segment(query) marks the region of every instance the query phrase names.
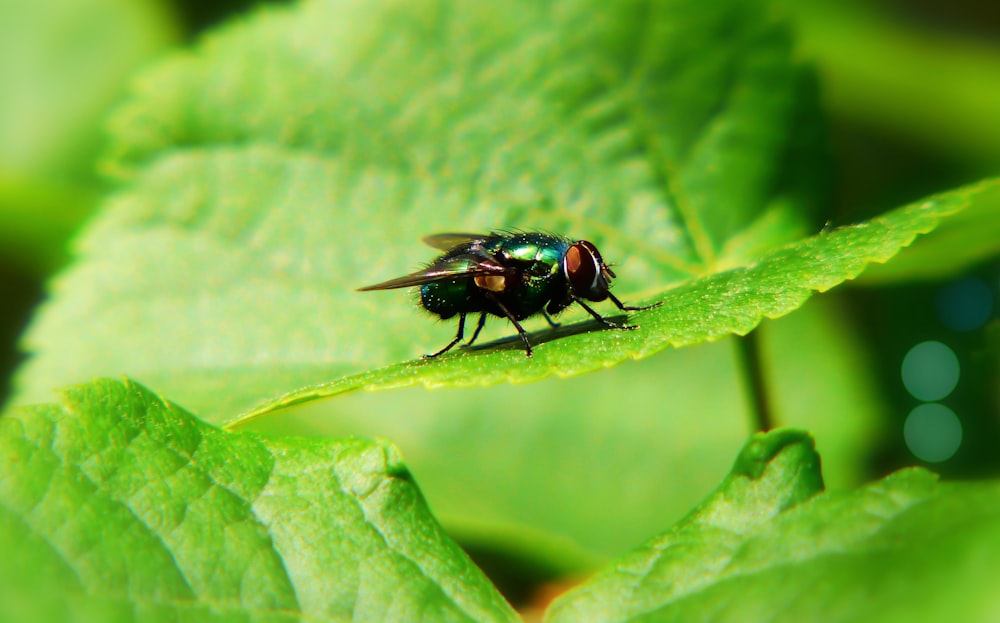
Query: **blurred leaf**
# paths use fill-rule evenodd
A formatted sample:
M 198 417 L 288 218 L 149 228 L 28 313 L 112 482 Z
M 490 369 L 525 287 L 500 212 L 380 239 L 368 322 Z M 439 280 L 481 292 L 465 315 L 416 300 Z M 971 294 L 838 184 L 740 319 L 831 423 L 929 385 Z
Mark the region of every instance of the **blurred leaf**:
M 129 373 L 217 422 L 288 390 L 411 358 L 447 342 L 455 327 L 429 322 L 402 293 L 357 294 L 354 288 L 408 271 L 431 255 L 416 242 L 421 234 L 451 230 L 487 230 L 503 226 L 556 231 L 593 240 L 620 269 L 619 292 L 630 303 L 689 278 L 737 266 L 805 232 L 814 149 L 801 140 L 816 112 L 802 101 L 803 75 L 790 62 L 787 35 L 753 2 L 718 0 L 708 3 L 566 1 L 553 6 L 521 1 L 502 5 L 427 0 L 405 2 L 306 2 L 287 10 L 273 9 L 226 29 L 194 53 L 175 58 L 142 77 L 134 100 L 115 117 L 116 167 L 128 182 L 81 239 L 79 261 L 54 284 L 52 299 L 27 334 L 26 347 L 35 355 L 20 375 L 21 400 L 39 400 L 51 386 L 99 375 Z M 661 331 L 669 315 L 660 313 L 646 332 L 586 334 L 543 346 L 532 363 L 515 350 L 478 351 L 462 364 L 439 362 L 467 384 L 583 372 L 664 347 L 665 341 L 644 342 Z
M 0 172 L 0 261 L 14 265 L 17 270 L 37 279 L 47 275 L 66 262 L 68 255 L 68 240 L 86 218 L 97 206 L 99 193 L 96 179 L 86 183 L 68 182 L 50 177 L 34 179 L 18 178 L 3 178 Z
M 552 622 L 725 621 L 849 621 L 862 622 L 959 620 L 974 623 L 994 621 L 1000 609 L 1000 597 L 994 589 L 1000 566 L 1000 487 L 996 481 L 970 484 L 938 483 L 934 475 L 919 469 L 905 470 L 855 492 L 816 494 L 821 488 L 818 458 L 807 435 L 785 429 L 753 437 L 718 490 L 681 522 L 554 602 L 545 620 Z
M 411 388 L 388 392 L 359 392 L 256 421 L 255 429 L 274 434 L 357 435 L 389 438 L 400 447 L 437 517 L 464 546 L 521 557 L 559 577 L 592 571 L 601 560 L 622 553 L 683 516 L 721 480 L 746 437 L 748 415 L 739 371 L 734 365 L 732 339 L 668 352 L 654 358 L 624 364 L 596 375 L 532 384 L 445 391 Z M 886 415 L 864 342 L 849 323 L 837 296 L 814 297 L 799 312 L 761 326 L 763 358 L 776 418 L 780 423 L 808 429 L 820 439 L 827 481 L 837 487 L 853 487 L 866 480 L 866 453 L 880 438 Z
M 4 462 L 0 484 L 0 618 L 6 621 L 121 620 L 303 621 L 308 620 L 426 621 L 515 621 L 516 615 L 460 549 L 441 532 L 392 445 L 355 439 L 335 441 L 296 439 L 271 440 L 219 431 L 131 382 L 99 381 L 66 391 L 60 404 L 18 409 L 0 418 L 0 455 Z
M 176 34 L 166 3 L 156 0 L 8 0 L 0 4 L 0 160 L 0 246 L 5 256 L 42 275 L 64 261 L 66 239 L 95 205 L 100 186 L 94 170 L 105 118 L 112 104 L 123 94 L 126 78 L 140 66 L 175 40 Z
M 882 127 L 957 155 L 978 157 L 993 163 L 1000 162 L 1000 127 L 996 122 L 996 111 L 1000 109 L 1000 48 L 995 39 L 964 37 L 938 25 L 904 17 L 905 5 L 887 9 L 877 3 L 836 0 L 775 0 L 782 13 L 788 15 L 796 29 L 801 54 L 816 65 L 822 79 L 826 103 L 835 111 L 870 126 Z

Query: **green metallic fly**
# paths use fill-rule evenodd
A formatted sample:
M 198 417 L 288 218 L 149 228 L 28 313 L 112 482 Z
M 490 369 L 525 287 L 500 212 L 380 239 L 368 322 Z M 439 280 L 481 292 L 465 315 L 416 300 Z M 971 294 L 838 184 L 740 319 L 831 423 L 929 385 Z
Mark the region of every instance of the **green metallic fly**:
M 616 277 L 593 244 L 585 240 L 575 241 L 549 234 L 530 232 L 496 232 L 486 235 L 455 233 L 436 234 L 423 239 L 426 244 L 446 252 L 422 270 L 397 278 L 358 289 L 362 291 L 383 290 L 420 286 L 421 306 L 444 319 L 460 316 L 456 337 L 442 349 L 424 357 L 432 358 L 447 352 L 463 339 L 466 317 L 470 313 L 480 313 L 477 327 L 467 346 L 475 342 L 489 315 L 509 319 L 524 342 L 526 356 L 532 357 L 532 347 L 520 321 L 541 313 L 552 327 L 558 326 L 550 318 L 575 302 L 606 327 L 628 330 L 637 326 L 613 323 L 602 316 L 583 301 L 599 302 L 609 299 L 622 311 L 638 311 L 658 307 L 662 302 L 642 307 L 626 306 L 610 292 L 611 279 Z

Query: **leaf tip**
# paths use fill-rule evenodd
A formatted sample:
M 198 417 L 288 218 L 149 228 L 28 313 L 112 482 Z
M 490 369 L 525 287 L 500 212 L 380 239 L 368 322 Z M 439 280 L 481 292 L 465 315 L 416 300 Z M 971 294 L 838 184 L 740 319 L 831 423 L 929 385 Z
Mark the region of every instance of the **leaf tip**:
M 811 435 L 804 431 L 793 429 L 778 429 L 754 434 L 741 451 L 732 469 L 731 478 L 745 477 L 757 481 L 768 481 L 771 488 L 784 493 L 786 509 L 824 490 L 821 469 L 821 462 Z

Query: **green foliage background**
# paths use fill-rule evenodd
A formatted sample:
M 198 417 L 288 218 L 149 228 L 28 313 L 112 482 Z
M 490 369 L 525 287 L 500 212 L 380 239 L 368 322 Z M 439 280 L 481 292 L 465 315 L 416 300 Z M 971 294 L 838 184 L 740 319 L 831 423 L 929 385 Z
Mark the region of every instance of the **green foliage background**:
M 202 14 L 184 5 L 87 0 L 68 13 L 55 1 L 31 3 L 5 3 L 0 103 L 0 215 L 12 287 L 58 270 L 20 343 L 30 356 L 16 368 L 8 411 L 0 420 L 0 547 L 0 617 L 4 620 L 304 619 L 317 620 L 517 620 L 519 615 L 557 621 L 743 620 L 765 616 L 780 620 L 992 620 L 998 543 L 996 484 L 942 483 L 923 469 L 886 473 L 916 462 L 902 444 L 898 359 L 914 342 L 943 335 L 929 302 L 942 281 L 964 273 L 997 281 L 1000 215 L 994 111 L 1000 108 L 1000 58 L 991 46 L 924 27 L 904 28 L 870 5 L 825 2 L 518 2 L 504 3 L 307 1 Z M 503 228 L 546 229 L 593 240 L 617 267 L 616 293 L 630 303 L 664 302 L 632 317 L 636 332 L 603 331 L 576 312 L 556 332 L 530 323 L 537 356 L 526 360 L 504 323 L 493 322 L 480 346 L 427 362 L 415 358 L 449 340 L 453 325 L 428 321 L 401 292 L 356 294 L 354 288 L 408 271 L 432 257 L 417 241 L 423 233 Z M 965 372 L 957 402 L 970 441 L 939 470 L 950 476 L 995 475 L 997 343 L 988 329 L 956 339 Z M 745 440 L 752 416 L 744 335 L 752 331 L 767 398 L 784 429 Z M 546 609 L 537 594 L 596 572 Z M 27 23 L 45 35 L 28 40 L 12 26 Z

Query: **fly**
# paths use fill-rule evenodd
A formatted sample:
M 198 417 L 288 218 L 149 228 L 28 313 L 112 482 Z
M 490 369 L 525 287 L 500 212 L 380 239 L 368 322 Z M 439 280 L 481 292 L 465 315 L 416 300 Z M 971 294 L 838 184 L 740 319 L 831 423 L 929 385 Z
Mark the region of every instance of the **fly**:
M 640 311 L 659 306 L 662 302 L 640 307 L 625 305 L 610 292 L 611 279 L 616 277 L 595 246 L 586 240 L 575 241 L 550 234 L 530 232 L 496 232 L 485 235 L 456 233 L 437 234 L 424 238 L 424 243 L 445 252 L 423 269 L 410 274 L 359 289 L 365 291 L 420 287 L 421 306 L 444 319 L 459 316 L 457 335 L 443 349 L 424 357 L 433 358 L 447 352 L 463 339 L 467 314 L 479 313 L 477 326 L 467 345 L 474 343 L 481 331 L 488 315 L 506 318 L 514 325 L 524 344 L 526 356 L 532 357 L 532 346 L 520 321 L 541 313 L 554 328 L 552 317 L 576 302 L 599 322 L 607 327 L 624 330 L 636 329 L 634 325 L 620 324 L 607 320 L 584 301 L 599 302 L 609 299 L 622 311 Z

